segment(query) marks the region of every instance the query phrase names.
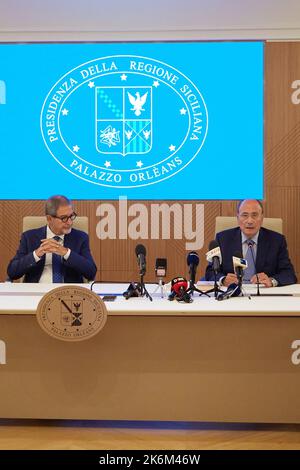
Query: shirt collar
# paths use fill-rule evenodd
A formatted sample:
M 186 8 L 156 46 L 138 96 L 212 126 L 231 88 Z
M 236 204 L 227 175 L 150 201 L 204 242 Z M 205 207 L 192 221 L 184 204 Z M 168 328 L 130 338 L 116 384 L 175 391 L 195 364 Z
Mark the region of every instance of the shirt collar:
M 58 235 L 57 235 L 54 233 L 52 231 L 48 225 L 47 224 L 46 238 L 55 238 L 53 237 L 58 236 L 63 240 L 64 240 L 64 236 L 65 236 L 64 234 Z
M 246 236 L 243 232 L 241 232 L 242 234 L 242 244 L 246 242 L 246 241 L 250 239 L 257 245 L 258 242 L 259 230 L 255 235 L 250 238 Z

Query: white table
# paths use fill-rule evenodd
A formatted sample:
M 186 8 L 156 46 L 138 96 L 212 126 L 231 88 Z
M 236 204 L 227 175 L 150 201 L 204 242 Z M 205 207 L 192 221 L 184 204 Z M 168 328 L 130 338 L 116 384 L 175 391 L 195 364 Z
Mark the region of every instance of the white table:
M 132 298 L 126 301 L 121 295 L 113 302 L 107 302 L 108 321 L 99 334 L 89 340 L 77 343 L 68 343 L 54 339 L 41 330 L 35 318 L 36 308 L 40 299 L 54 285 L 3 283 L 0 287 L 0 337 L 2 348 L 6 347 L 6 364 L 0 365 L 0 417 L 19 418 L 108 419 L 133 420 L 169 420 L 255 422 L 300 422 L 300 366 L 292 363 L 292 343 L 300 337 L 300 284 L 283 288 L 261 289 L 261 293 L 290 293 L 294 296 L 235 298 L 220 302 L 212 298 L 195 296 L 193 304 L 184 304 L 160 298 L 159 290 L 153 297 L 153 303 L 145 298 Z M 101 293 L 122 293 L 129 284 L 96 284 L 94 290 Z M 246 286 L 247 292 L 255 293 L 255 287 Z M 156 287 L 149 285 L 148 289 L 151 294 Z
M 106 303 L 109 315 L 123 314 L 132 315 L 152 315 L 156 313 L 170 315 L 186 314 L 191 315 L 217 315 L 240 314 L 242 309 L 243 314 L 272 316 L 280 315 L 288 309 L 289 315 L 299 315 L 300 309 L 300 284 L 283 287 L 271 288 L 260 288 L 261 296 L 256 297 L 256 287 L 251 285 L 245 285 L 244 290 L 251 298 L 247 296 L 231 298 L 223 301 L 216 301 L 213 297 L 201 296 L 195 292 L 192 303 L 188 304 L 180 302 L 167 300 L 169 290 L 162 299 L 156 284 L 150 284 L 146 286 L 153 299 L 152 303 L 149 299 L 134 297 L 127 300 L 121 294 L 127 289 L 128 284 L 120 283 L 104 284 L 94 284 L 93 291 L 101 296 L 105 294 L 117 294 L 115 301 Z M 53 284 L 0 283 L 0 313 L 22 314 L 35 314 L 37 306 L 42 296 L 53 288 Z M 91 284 L 76 284 L 89 289 Z M 289 298 L 279 294 L 290 294 Z M 56 284 L 55 287 L 62 286 L 67 284 Z M 201 290 L 202 286 L 200 282 L 198 286 Z

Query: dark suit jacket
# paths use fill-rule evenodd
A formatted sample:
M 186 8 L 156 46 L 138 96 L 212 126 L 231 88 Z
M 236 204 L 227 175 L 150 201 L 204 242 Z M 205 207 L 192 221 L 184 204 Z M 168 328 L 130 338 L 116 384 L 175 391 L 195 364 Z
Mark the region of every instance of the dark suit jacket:
M 269 276 L 277 280 L 279 285 L 287 285 L 296 283 L 297 279 L 293 267 L 289 258 L 286 241 L 284 236 L 274 231 L 261 227 L 259 233 L 256 257 L 256 267 L 257 273 L 264 272 Z M 232 257 L 236 252 L 242 253 L 242 244 L 241 229 L 239 227 L 219 232 L 216 236 L 216 240 L 220 247 L 222 256 L 221 273 L 216 277 L 218 278 L 234 272 Z M 210 263 L 206 269 L 205 280 L 214 280 L 214 274 Z
M 72 228 L 71 233 L 64 235 L 64 246 L 70 248 L 71 252 L 67 261 L 62 258 L 63 268 L 64 282 L 69 283 L 80 283 L 84 282 L 83 277 L 89 280 L 93 280 L 96 274 L 97 268 L 90 252 L 88 235 L 84 232 Z M 41 239 L 46 239 L 46 226 L 40 228 L 26 231 L 22 235 L 19 248 L 15 256 L 10 262 L 7 269 L 8 276 L 12 281 L 25 275 L 24 282 L 39 282 L 41 276 L 45 265 L 45 254 L 38 263 L 36 262 L 33 255 L 33 251 L 37 249 L 41 243 Z

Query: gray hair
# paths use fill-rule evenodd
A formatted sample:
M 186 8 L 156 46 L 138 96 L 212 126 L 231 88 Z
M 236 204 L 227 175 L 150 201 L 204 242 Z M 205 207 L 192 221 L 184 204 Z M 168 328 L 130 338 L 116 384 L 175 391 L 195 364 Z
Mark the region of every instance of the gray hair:
M 246 201 L 250 199 L 242 199 L 244 200 L 240 200 L 237 205 L 237 214 L 239 214 L 239 212 L 241 205 Z M 262 214 L 263 212 L 263 205 L 261 201 L 257 199 L 254 200 L 258 203 L 262 210 Z
M 47 215 L 56 216 L 58 208 L 61 206 L 71 205 L 72 207 L 72 202 L 66 197 L 62 195 L 55 195 L 48 198 L 45 204 L 45 214 Z

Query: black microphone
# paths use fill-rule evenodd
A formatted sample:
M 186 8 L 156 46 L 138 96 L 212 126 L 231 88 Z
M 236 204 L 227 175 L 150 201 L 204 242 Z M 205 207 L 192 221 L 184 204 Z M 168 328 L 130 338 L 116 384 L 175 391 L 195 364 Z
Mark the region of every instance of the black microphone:
M 257 283 L 257 296 L 260 296 L 259 280 L 257 272 L 256 263 L 255 261 L 253 249 L 254 243 L 252 240 L 250 240 L 246 243 L 248 244 L 248 249 L 250 249 L 252 258 L 253 260 L 254 265 L 255 273 Z
M 168 300 L 172 301 L 175 299 L 179 301 L 182 301 L 186 303 L 190 303 L 194 301 L 193 300 L 188 292 L 187 293 L 188 283 L 186 279 L 182 277 L 177 277 L 171 280 L 171 292 L 169 296 L 168 295 Z
M 123 292 L 123 295 L 125 298 L 127 300 L 132 297 L 138 297 L 141 295 L 140 288 L 138 284 L 134 282 L 131 282 L 125 292 Z
M 165 258 L 158 258 L 156 259 L 155 270 L 156 276 L 160 278 L 165 277 L 166 277 L 167 265 L 167 259 Z
M 199 257 L 197 253 L 193 251 L 189 253 L 187 257 L 187 264 L 189 267 L 190 282 L 193 286 L 195 283 L 195 279 L 196 275 L 197 267 L 199 263 Z
M 217 283 L 217 279 L 218 273 L 222 272 L 221 271 L 222 257 L 220 246 L 216 240 L 212 240 L 209 244 L 209 250 L 206 254 L 206 258 L 208 262 L 211 266 L 214 276 L 214 287 L 206 292 L 208 295 L 210 292 L 214 292 L 214 297 L 217 298 L 217 294 L 218 292 L 222 292 L 219 288 Z
M 207 261 L 212 263 L 212 268 L 215 274 L 218 274 L 220 271 L 220 266 L 222 262 L 222 260 L 221 251 L 218 243 L 216 240 L 212 240 L 209 244 L 209 250 L 206 254 Z
M 227 291 L 218 294 L 217 299 L 219 301 L 225 300 L 230 298 L 239 296 L 241 293 L 241 289 L 239 285 L 235 283 L 233 283 L 228 286 Z
M 136 246 L 135 251 L 136 255 L 138 259 L 138 263 L 141 277 L 142 276 L 145 275 L 146 271 L 146 248 L 141 244 L 140 244 Z

